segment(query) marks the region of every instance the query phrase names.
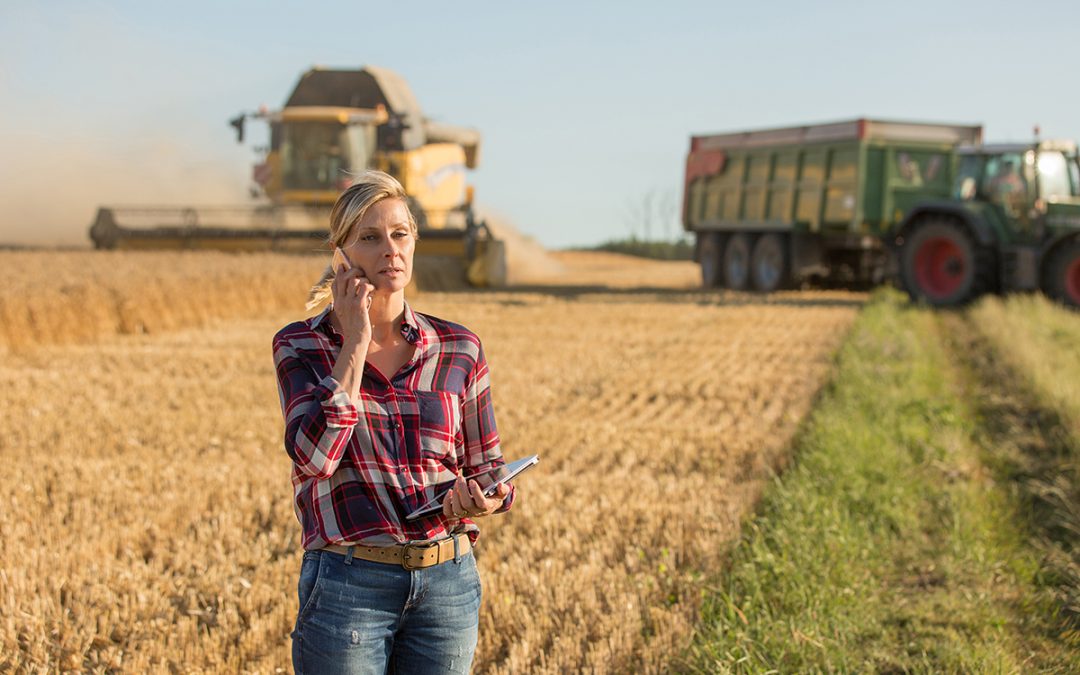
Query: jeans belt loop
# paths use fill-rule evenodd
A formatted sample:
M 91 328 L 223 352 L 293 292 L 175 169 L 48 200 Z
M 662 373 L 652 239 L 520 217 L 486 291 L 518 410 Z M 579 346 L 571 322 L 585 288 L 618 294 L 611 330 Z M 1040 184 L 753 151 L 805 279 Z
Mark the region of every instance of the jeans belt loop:
M 457 534 L 452 534 L 451 536 L 453 541 L 454 555 L 454 560 L 455 564 L 461 564 L 461 558 L 459 550 L 459 539 Z
M 353 546 L 349 546 L 347 552 L 344 564 L 351 566 L 355 547 Z

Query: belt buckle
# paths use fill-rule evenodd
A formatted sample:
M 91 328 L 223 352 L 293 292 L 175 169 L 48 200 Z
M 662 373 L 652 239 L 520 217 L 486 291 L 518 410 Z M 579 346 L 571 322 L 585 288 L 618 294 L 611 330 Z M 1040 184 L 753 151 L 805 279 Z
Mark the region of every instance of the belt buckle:
M 410 553 L 413 551 L 421 551 L 420 555 L 428 550 L 439 546 L 439 541 L 420 540 L 405 542 L 402 554 L 402 567 L 406 570 L 414 570 L 421 569 L 425 566 L 417 565 L 415 566 L 410 563 Z

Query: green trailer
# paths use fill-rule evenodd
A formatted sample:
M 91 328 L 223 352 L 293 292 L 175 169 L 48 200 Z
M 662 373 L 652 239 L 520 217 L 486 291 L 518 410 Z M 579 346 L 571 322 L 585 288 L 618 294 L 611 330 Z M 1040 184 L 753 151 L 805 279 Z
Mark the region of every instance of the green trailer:
M 892 278 L 914 297 L 936 305 L 956 305 L 987 291 L 1043 289 L 1055 299 L 1080 307 L 1080 174 L 1075 143 L 1047 141 L 1023 145 L 983 146 L 981 127 L 858 119 L 846 122 L 692 137 L 686 167 L 683 212 L 684 227 L 696 235 L 696 254 L 704 286 L 770 292 L 816 277 L 846 283 L 878 283 Z

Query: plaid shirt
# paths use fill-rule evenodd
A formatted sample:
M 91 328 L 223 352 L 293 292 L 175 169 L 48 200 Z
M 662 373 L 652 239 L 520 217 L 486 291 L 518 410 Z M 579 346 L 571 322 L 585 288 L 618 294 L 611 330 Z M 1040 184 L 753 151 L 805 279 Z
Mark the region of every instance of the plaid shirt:
M 492 405 L 488 369 L 478 337 L 460 325 L 415 312 L 406 304 L 401 333 L 416 348 L 409 362 L 388 381 L 377 369 L 365 364 L 357 406 L 343 386 L 330 375 L 344 340 L 328 319 L 332 305 L 316 316 L 284 326 L 273 338 L 273 352 L 285 425 L 284 446 L 293 462 L 294 509 L 303 529 L 303 548 L 310 550 L 333 544 L 385 545 L 413 540 L 436 539 L 464 530 L 475 540 L 479 530 L 469 519 L 451 520 L 439 513 L 408 522 L 404 516 L 435 496 L 438 487 L 454 480 L 462 469 L 467 476 L 504 464 Z M 500 510 L 509 509 L 515 493 L 511 491 Z

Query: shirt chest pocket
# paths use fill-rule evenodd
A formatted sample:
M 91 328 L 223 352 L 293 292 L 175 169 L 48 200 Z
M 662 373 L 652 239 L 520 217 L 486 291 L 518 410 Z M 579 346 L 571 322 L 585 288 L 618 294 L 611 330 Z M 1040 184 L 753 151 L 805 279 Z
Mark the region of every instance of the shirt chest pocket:
M 454 451 L 461 428 L 462 418 L 461 405 L 459 396 L 450 392 L 436 391 L 415 391 L 417 405 L 420 448 L 422 457 L 444 463 L 455 464 Z

